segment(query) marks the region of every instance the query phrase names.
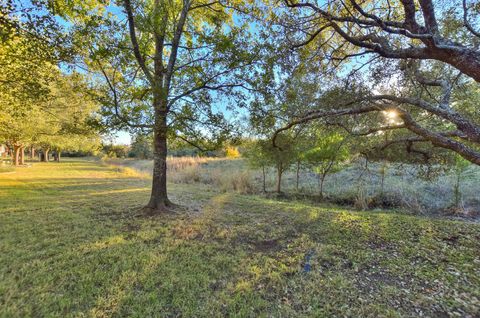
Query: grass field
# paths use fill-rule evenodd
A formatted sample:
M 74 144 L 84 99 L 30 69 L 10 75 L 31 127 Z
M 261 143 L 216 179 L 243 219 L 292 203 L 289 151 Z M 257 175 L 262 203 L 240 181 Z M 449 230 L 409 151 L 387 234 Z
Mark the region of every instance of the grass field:
M 150 180 L 132 170 L 102 165 L 94 161 L 71 160 L 60 163 L 37 163 L 30 167 L 18 167 L 14 173 L 0 174 L 0 317 L 7 317 L 263 317 L 404 317 L 480 317 L 480 224 L 388 213 L 350 211 L 332 206 L 319 207 L 301 203 L 280 202 L 261 197 L 217 192 L 206 184 L 170 184 L 171 199 L 185 207 L 185 211 L 156 217 L 144 217 L 137 211 L 148 198 Z

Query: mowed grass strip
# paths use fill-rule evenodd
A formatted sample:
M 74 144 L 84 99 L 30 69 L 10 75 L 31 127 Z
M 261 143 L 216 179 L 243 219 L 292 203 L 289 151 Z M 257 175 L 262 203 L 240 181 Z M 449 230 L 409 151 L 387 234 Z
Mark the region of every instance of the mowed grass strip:
M 480 315 L 480 228 L 478 224 L 376 212 L 357 212 L 334 207 L 317 207 L 300 203 L 280 202 L 260 197 L 221 193 L 204 185 L 170 185 L 172 199 L 186 207 L 185 211 L 149 218 L 141 216 L 138 209 L 148 200 L 150 180 L 131 170 L 105 166 L 93 161 L 71 160 L 59 163 L 38 163 L 0 176 L 0 317 L 229 317 L 367 317 L 442 316 L 475 317 Z

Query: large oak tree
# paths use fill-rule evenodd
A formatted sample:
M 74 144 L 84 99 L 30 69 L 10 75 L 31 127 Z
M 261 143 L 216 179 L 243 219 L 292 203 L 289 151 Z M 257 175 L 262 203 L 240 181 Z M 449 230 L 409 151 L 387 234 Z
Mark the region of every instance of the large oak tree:
M 103 102 L 106 107 L 110 125 L 152 131 L 154 138 L 154 164 L 151 196 L 146 208 L 148 212 L 163 211 L 172 206 L 167 193 L 167 139 L 181 139 L 193 145 L 206 138 L 222 138 L 225 131 L 231 128 L 225 120 L 221 110 L 215 110 L 215 105 L 220 101 L 225 105 L 237 106 L 241 90 L 248 89 L 243 77 L 251 75 L 255 58 L 254 42 L 248 40 L 250 32 L 246 21 L 237 14 L 236 7 L 241 4 L 232 2 L 192 0 L 169 1 L 139 1 L 123 0 L 103 23 L 94 24 L 98 34 L 89 53 L 88 67 L 102 74 L 105 81 L 106 93 Z

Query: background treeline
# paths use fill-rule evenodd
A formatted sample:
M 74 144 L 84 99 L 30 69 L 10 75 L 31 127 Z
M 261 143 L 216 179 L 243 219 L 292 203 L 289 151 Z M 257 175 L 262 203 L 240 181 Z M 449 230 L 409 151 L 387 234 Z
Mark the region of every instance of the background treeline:
M 34 159 L 38 154 L 41 160 L 48 161 L 52 154 L 59 161 L 63 151 L 79 151 L 94 152 L 98 147 L 100 142 L 98 120 L 98 113 L 99 105 L 91 89 L 86 76 L 76 72 L 70 72 L 61 69 L 55 58 L 54 49 L 47 45 L 32 34 L 19 30 L 6 32 L 4 24 L 2 28 L 2 44 L 0 48 L 0 63 L 2 70 L 0 74 L 0 99 L 1 103 L 0 120 L 0 143 L 4 148 L 3 156 L 10 156 L 14 165 L 25 165 L 25 150 Z
M 132 136 L 131 144 L 127 145 L 121 145 L 109 143 L 103 143 L 101 150 L 102 155 L 108 158 L 123 158 L 146 159 L 153 159 L 154 150 L 153 147 L 153 138 L 152 134 L 138 133 Z M 208 150 L 200 149 L 181 141 L 177 141 L 169 140 L 169 146 L 168 155 L 176 157 L 225 157 L 232 158 L 239 157 L 238 147 L 228 145 L 228 143 L 222 143 L 218 145 L 215 145 Z M 236 141 L 236 145 L 240 142 Z

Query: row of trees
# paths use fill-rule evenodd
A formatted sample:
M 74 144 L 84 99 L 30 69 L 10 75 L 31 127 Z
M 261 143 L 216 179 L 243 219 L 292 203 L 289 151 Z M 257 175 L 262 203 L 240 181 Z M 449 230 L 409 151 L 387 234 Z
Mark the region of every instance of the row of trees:
M 46 57 L 38 54 L 38 50 L 41 45 L 32 38 L 20 32 L 11 32 L 6 34 L 0 49 L 0 64 L 2 68 L 0 75 L 0 103 L 1 107 L 0 118 L 0 142 L 10 148 L 13 164 L 18 166 L 25 163 L 25 149 L 29 149 L 33 158 L 36 149 L 41 151 L 43 160 L 48 161 L 50 151 L 55 153 L 55 160 L 60 160 L 61 152 L 65 150 L 75 151 L 91 149 L 97 145 L 99 140 L 97 132 L 94 128 L 94 121 L 93 113 L 98 109 L 98 105 L 91 96 L 84 77 L 77 73 L 65 74 Z
M 276 171 L 276 192 L 281 194 L 282 175 L 287 171 L 294 168 L 296 172 L 296 188 L 297 192 L 299 188 L 300 169 L 308 169 L 314 172 L 318 175 L 320 188 L 319 193 L 322 199 L 324 194 L 323 187 L 326 177 L 331 173 L 339 171 L 343 166 L 347 164 L 350 157 L 349 145 L 347 143 L 347 137 L 337 132 L 317 128 L 301 131 L 294 135 L 284 136 L 281 141 L 282 147 L 274 147 L 270 139 L 258 140 L 252 141 L 246 144 L 244 155 L 247 159 L 250 167 L 262 170 L 263 191 L 266 192 L 266 169 L 269 167 L 274 167 Z

